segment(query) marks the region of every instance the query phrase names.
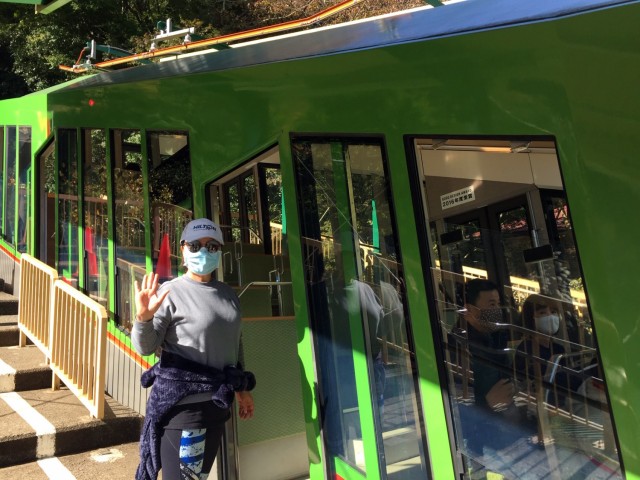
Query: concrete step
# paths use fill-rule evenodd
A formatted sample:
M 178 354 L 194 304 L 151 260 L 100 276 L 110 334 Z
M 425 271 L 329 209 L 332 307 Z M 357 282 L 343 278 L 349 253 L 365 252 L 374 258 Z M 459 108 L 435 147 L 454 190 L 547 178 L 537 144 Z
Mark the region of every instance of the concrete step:
M 0 347 L 0 392 L 23 391 L 50 387 L 52 382 L 52 374 L 47 362 L 45 355 L 36 347 L 32 345 L 28 345 L 23 348 L 15 346 L 6 346 Z
M 101 479 L 120 480 L 133 480 L 138 463 L 138 442 L 131 442 L 93 450 L 76 454 L 50 458 L 15 466 L 0 468 L 0 478 L 10 480 L 16 479 L 43 480 L 55 479 L 60 480 L 97 480 Z
M 33 390 L 25 392 L 10 392 L 0 393 L 0 468 L 34 461 L 45 458 L 89 451 L 137 441 L 139 437 L 142 419 L 137 413 L 121 405 L 108 396 L 105 407 L 105 418 L 100 420 L 90 417 L 89 412 L 67 388 L 55 391 L 48 389 Z M 107 477 L 95 476 L 87 476 L 82 478 L 114 478 L 108 475 Z M 12 478 L 3 476 L 0 472 L 0 478 Z M 27 476 L 18 478 L 36 478 Z
M 11 316 L 7 317 L 0 317 L 0 347 L 9 346 L 14 346 L 18 344 L 19 334 L 19 330 L 17 325 L 17 321 L 12 323 L 12 322 L 5 319 L 10 318 L 17 318 L 17 316 Z
M 17 315 L 19 302 L 18 298 L 8 293 L 0 291 L 0 315 Z

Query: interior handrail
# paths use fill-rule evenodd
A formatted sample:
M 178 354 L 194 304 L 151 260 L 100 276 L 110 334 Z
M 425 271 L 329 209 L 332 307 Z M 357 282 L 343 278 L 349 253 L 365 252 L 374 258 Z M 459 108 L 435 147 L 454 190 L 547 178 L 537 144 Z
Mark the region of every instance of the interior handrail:
M 291 281 L 254 281 L 245 285 L 238 295 L 239 299 L 251 286 L 275 286 L 288 285 L 292 285 Z

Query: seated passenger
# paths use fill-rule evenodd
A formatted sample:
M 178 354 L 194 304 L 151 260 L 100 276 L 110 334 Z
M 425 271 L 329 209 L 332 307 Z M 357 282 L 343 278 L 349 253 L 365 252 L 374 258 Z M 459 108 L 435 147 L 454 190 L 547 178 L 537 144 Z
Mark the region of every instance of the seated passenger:
M 460 408 L 460 412 L 463 434 L 467 448 L 472 456 L 479 457 L 486 453 L 485 446 L 495 450 L 499 450 L 509 445 L 522 435 L 519 414 L 513 405 L 514 386 L 510 379 L 511 363 L 508 348 L 509 333 L 507 329 L 501 328 L 498 324 L 504 322 L 498 287 L 491 281 L 480 279 L 472 279 L 466 283 L 465 309 L 457 328 L 453 328 L 456 335 L 466 336 L 471 368 L 473 376 L 474 406 Z
M 562 324 L 562 310 L 560 302 L 553 298 L 537 294 L 529 295 L 523 305 L 522 314 L 522 322 L 527 331 L 517 349 L 515 360 L 515 365 L 519 380 L 532 384 L 537 379 L 548 382 L 552 382 L 557 387 L 552 390 L 545 389 L 549 394 L 543 400 L 554 405 L 562 406 L 568 389 L 577 386 L 572 384 L 580 379 L 572 381 L 567 372 L 561 368 L 553 372 L 554 364 L 564 365 L 561 355 L 565 354 L 565 348 L 557 340 L 557 335 Z
M 543 360 L 542 376 L 545 372 L 546 364 L 554 354 L 563 354 L 565 350 L 563 346 L 553 341 L 553 337 L 557 334 L 560 328 L 561 316 L 561 309 L 559 303 L 555 299 L 541 295 L 533 294 L 526 299 L 522 308 L 522 325 L 527 330 L 518 348 L 516 358 L 516 367 L 519 371 L 528 373 L 532 375 L 533 371 L 531 362 L 526 362 L 526 356 L 534 355 Z

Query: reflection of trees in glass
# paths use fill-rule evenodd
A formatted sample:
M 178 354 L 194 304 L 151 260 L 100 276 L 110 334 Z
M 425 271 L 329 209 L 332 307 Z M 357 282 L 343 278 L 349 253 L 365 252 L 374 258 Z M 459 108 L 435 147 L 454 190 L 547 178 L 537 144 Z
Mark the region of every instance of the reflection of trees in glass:
M 4 140 L 4 128 L 0 126 L 0 186 L 4 187 L 4 157 L 5 153 L 4 146 L 5 145 Z M 4 202 L 0 201 L 0 219 L 3 214 L 3 203 Z M 8 144 L 7 147 L 8 149 Z
M 55 159 L 54 150 L 52 150 L 50 154 L 45 157 L 44 164 L 44 184 L 43 188 L 46 193 L 51 194 L 55 193 L 55 183 L 56 179 L 55 174 Z
M 262 242 L 258 213 L 257 185 L 255 176 L 257 169 L 254 168 L 249 172 L 234 178 L 225 183 L 223 187 L 226 212 L 223 212 L 224 223 L 231 226 L 231 229 L 227 231 L 228 241 L 241 241 L 247 243 L 258 244 Z M 268 235 L 269 231 L 264 233 Z
M 106 241 L 108 220 L 107 215 L 107 180 L 106 176 L 107 172 L 106 151 L 106 137 L 103 130 L 83 130 L 84 137 L 84 141 L 89 143 L 88 148 L 85 142 L 85 155 L 89 155 L 84 160 L 84 176 L 83 189 L 85 218 L 85 227 L 92 228 L 94 234 L 104 238 Z
M 84 187 L 86 195 L 97 197 L 104 194 L 106 189 L 106 137 L 103 130 L 89 130 L 84 132 L 85 136 L 85 141 L 89 141 L 89 157 L 85 159 L 85 180 L 88 180 L 88 184 Z
M 270 167 L 264 169 L 265 181 L 267 188 L 267 197 L 269 216 L 271 222 L 282 224 L 282 195 L 281 176 L 280 169 Z
M 187 135 L 173 132 L 152 132 L 147 134 L 147 145 L 149 177 L 149 194 L 151 206 L 153 257 L 157 267 L 163 242 L 168 242 L 169 251 L 171 255 L 170 264 L 171 273 L 165 270 L 166 264 L 163 259 L 161 274 L 168 277 L 177 275 L 180 262 L 179 245 L 179 238 L 183 228 L 192 218 L 193 203 L 192 198 L 192 180 L 188 140 Z
M 378 229 L 381 233 L 380 238 L 384 236 L 384 232 L 389 233 L 389 221 L 388 202 L 386 196 L 386 184 L 383 171 L 381 154 L 379 146 L 365 145 L 355 146 L 351 145 L 348 150 L 350 163 L 353 198 L 356 213 L 357 231 L 360 242 L 369 245 L 374 245 L 373 212 L 373 202 L 375 200 Z
M 77 231 L 79 223 L 78 200 L 77 153 L 76 130 L 60 130 L 58 135 L 59 153 L 58 164 L 59 168 L 58 185 L 59 202 L 58 207 L 58 271 L 67 278 L 77 277 Z
M 114 190 L 115 216 L 116 269 L 117 279 L 116 289 L 118 301 L 116 311 L 120 324 L 126 329 L 130 328 L 133 318 L 134 295 L 132 285 L 137 273 L 144 269 L 146 260 L 145 249 L 145 233 L 141 144 L 141 133 L 136 130 L 112 130 L 112 147 L 114 151 L 113 186 Z
M 156 168 L 150 168 L 149 177 L 149 192 L 152 202 L 158 202 L 169 203 L 191 209 L 192 188 L 191 183 L 191 172 L 189 148 L 185 147 L 175 154 L 162 160 L 162 161 Z
M 243 192 L 246 211 L 246 217 L 250 231 L 250 237 L 249 242 L 253 244 L 256 240 L 253 234 L 257 235 L 259 238 L 259 233 L 260 229 L 258 223 L 257 197 L 255 177 L 253 175 L 244 176 Z
M 113 171 L 115 204 L 116 249 L 119 257 L 131 248 L 136 248 L 138 256 L 144 252 L 145 237 L 142 166 L 142 159 L 140 142 L 141 136 L 140 131 L 113 131 L 116 150 L 115 167 Z M 129 261 L 142 263 L 143 259 L 130 257 Z
M 92 298 L 106 307 L 108 295 L 108 265 L 109 261 L 108 248 L 108 225 L 107 178 L 106 136 L 104 130 L 94 129 L 84 129 L 82 133 L 83 147 L 83 191 L 85 270 L 85 289 Z
M 143 181 L 141 172 L 118 169 L 114 169 L 116 197 L 116 218 L 117 238 L 118 246 L 123 247 L 134 247 L 143 250 L 145 241 L 144 232 L 145 228 L 144 223 L 144 216 L 142 194 L 143 196 Z
M 314 270 L 309 268 L 307 272 L 314 276 L 311 281 L 320 281 L 326 272 L 330 275 L 335 268 L 335 258 L 331 255 L 322 256 L 324 247 L 331 248 L 329 240 L 333 240 L 334 224 L 337 228 L 337 217 L 333 202 L 333 173 L 331 167 L 331 161 L 330 144 L 313 144 L 308 141 L 301 141 L 292 142 L 292 157 L 297 166 L 298 186 L 298 196 L 301 203 L 300 210 L 304 222 L 307 226 L 305 246 L 306 263 L 315 266 Z

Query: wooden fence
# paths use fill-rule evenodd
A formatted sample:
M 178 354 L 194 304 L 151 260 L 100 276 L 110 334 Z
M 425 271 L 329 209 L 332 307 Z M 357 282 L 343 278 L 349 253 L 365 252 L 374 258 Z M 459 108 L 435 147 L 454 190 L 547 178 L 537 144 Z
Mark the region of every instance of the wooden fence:
M 27 340 L 22 337 L 27 335 L 48 358 L 54 375 L 53 389 L 59 388 L 61 380 L 87 408 L 92 416 L 100 419 L 104 417 L 106 362 L 107 314 L 104 307 L 58 278 L 55 270 L 31 256 L 23 254 L 21 258 L 21 285 L 19 317 L 19 326 L 21 334 L 20 346 L 24 346 Z

